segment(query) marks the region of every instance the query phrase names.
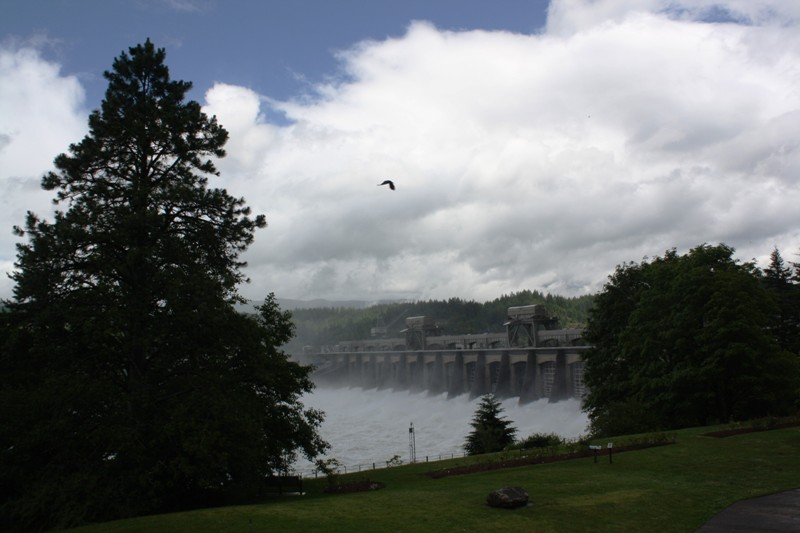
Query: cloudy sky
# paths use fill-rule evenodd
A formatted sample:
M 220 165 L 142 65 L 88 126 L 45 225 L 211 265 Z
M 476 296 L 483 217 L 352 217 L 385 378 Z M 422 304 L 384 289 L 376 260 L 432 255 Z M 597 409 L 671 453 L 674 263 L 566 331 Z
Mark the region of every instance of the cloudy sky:
M 256 300 L 271 291 L 284 298 L 370 299 L 458 297 L 482 301 L 525 288 L 569 296 L 598 291 L 616 264 L 658 255 L 675 246 L 680 253 L 703 242 L 732 244 L 741 260 L 764 260 L 776 246 L 790 262 L 800 257 L 800 2 L 781 0 L 513 0 L 343 1 L 116 0 L 4 0 L 0 32 L 0 270 L 12 270 L 17 242 L 10 227 L 23 221 L 26 209 L 48 216 L 51 195 L 38 187 L 53 158 L 86 134 L 88 113 L 99 106 L 106 86 L 102 74 L 120 52 L 149 38 L 166 50 L 172 77 L 194 82 L 192 95 L 229 130 L 228 156 L 218 164 L 222 177 L 212 180 L 268 217 L 246 257 L 251 283 L 240 290 Z M 397 191 L 375 186 L 387 177 L 396 181 Z M 0 297 L 11 296 L 10 280 L 1 279 Z

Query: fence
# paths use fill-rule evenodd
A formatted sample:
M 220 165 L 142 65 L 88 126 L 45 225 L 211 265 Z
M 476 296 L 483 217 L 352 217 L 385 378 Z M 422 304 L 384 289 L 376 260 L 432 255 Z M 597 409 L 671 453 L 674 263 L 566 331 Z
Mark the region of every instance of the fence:
M 376 462 L 351 465 L 340 464 L 336 465 L 336 474 L 343 474 L 365 472 L 399 466 L 406 464 L 398 455 L 389 460 Z M 453 459 L 457 457 L 466 457 L 466 452 L 454 453 L 448 453 L 435 455 L 425 455 L 424 462 L 432 462 Z M 311 467 L 294 469 L 293 473 L 304 478 L 316 478 L 324 475 L 318 469 Z M 421 459 L 415 463 L 423 462 Z
M 587 449 L 585 443 L 577 441 L 567 441 L 555 446 L 550 445 L 541 447 L 511 449 L 491 455 L 487 462 L 493 462 L 497 460 L 506 460 L 516 458 L 522 458 L 555 456 L 560 453 L 567 453 Z M 398 455 L 388 461 L 350 465 L 336 464 L 335 473 L 340 474 L 363 472 L 401 466 L 405 464 Z M 423 458 L 425 463 L 441 461 L 467 457 L 467 453 L 463 451 L 434 455 L 427 455 Z M 325 475 L 315 468 L 294 469 L 294 474 L 307 478 L 316 478 Z M 416 463 L 424 462 L 419 459 Z

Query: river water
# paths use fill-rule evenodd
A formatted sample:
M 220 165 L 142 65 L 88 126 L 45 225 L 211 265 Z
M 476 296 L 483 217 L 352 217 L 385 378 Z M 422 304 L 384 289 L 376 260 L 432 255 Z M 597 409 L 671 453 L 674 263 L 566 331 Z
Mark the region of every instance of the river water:
M 325 458 L 334 458 L 349 471 L 385 466 L 386 462 L 397 456 L 405 463 L 409 462 L 411 452 L 409 428 L 413 422 L 413 439 L 417 461 L 433 460 L 463 455 L 463 443 L 472 429 L 470 423 L 480 399 L 469 400 L 467 394 L 447 400 L 446 394 L 431 397 L 427 392 L 411 393 L 406 391 L 318 388 L 301 400 L 305 406 L 320 409 L 327 414 L 320 430 L 322 437 L 332 445 Z M 533 433 L 555 433 L 564 438 L 573 439 L 585 433 L 588 421 L 585 413 L 581 412 L 579 400 L 572 400 L 550 403 L 545 399 L 520 406 L 515 398 L 502 401 L 503 415 L 517 430 L 517 438 L 523 438 Z M 296 469 L 304 475 L 312 475 L 313 465 L 301 459 Z

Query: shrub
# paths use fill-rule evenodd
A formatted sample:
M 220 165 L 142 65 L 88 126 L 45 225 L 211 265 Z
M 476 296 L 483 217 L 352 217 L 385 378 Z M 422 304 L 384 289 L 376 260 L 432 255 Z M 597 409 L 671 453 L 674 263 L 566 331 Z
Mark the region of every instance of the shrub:
M 338 483 L 339 475 L 339 471 L 341 467 L 341 463 L 335 458 L 324 460 L 319 459 L 315 462 L 316 470 L 326 476 L 329 487 L 335 487 Z
M 564 440 L 558 435 L 554 433 L 534 433 L 523 439 L 514 443 L 510 448 L 513 449 L 525 449 L 538 448 L 557 447 L 564 444 Z

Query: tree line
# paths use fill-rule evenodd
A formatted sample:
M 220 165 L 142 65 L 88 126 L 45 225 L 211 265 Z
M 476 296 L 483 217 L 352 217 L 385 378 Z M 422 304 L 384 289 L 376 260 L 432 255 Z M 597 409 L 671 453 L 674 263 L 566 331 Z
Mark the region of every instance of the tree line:
M 682 255 L 670 249 L 661 257 L 619 265 L 594 300 L 584 337 L 594 347 L 586 354 L 584 379 L 589 390 L 583 405 L 589 416 L 594 435 L 613 435 L 701 425 L 796 413 L 800 404 L 800 263 L 786 264 L 777 248 L 772 252 L 769 266 L 760 271 L 753 263 L 734 260 L 732 246 L 703 244 Z
M 769 265 L 761 271 L 754 263 L 736 261 L 732 246 L 703 244 L 680 256 L 673 248 L 660 257 L 618 265 L 601 292 L 594 297 L 583 337 L 593 346 L 584 356 L 584 378 L 589 391 L 582 401 L 590 420 L 589 436 L 603 437 L 795 414 L 800 410 L 800 263 L 786 263 L 777 248 L 771 253 Z M 512 446 L 516 429 L 499 415 L 502 411 L 498 401 L 490 396 L 483 398 L 474 415 L 464 449 L 471 454 L 494 452 Z M 527 440 L 544 438 L 548 436 L 533 435 Z

